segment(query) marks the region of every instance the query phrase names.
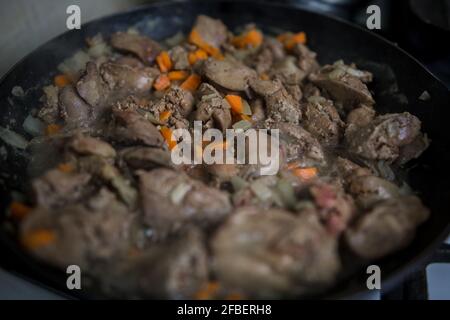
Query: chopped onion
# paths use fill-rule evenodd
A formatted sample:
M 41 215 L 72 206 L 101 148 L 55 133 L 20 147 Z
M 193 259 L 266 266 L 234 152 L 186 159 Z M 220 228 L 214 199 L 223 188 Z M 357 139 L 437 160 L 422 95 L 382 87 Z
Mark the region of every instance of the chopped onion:
M 326 102 L 326 99 L 324 97 L 320 96 L 311 96 L 307 98 L 308 102 L 321 104 L 322 103 Z
M 284 179 L 280 179 L 278 182 L 276 187 L 280 195 L 282 200 L 285 207 L 290 208 L 294 208 L 297 201 L 297 199 L 293 188 L 291 184 L 288 180 Z
M 13 131 L 10 130 L 2 127 L 0 127 L 0 138 L 6 143 L 10 145 L 19 149 L 26 149 L 28 145 L 28 141 L 22 136 Z
M 138 195 L 137 196 L 137 192 L 134 188 L 130 186 L 127 180 L 126 180 L 122 176 L 118 175 L 111 179 L 111 184 L 117 191 L 122 199 L 128 206 L 132 207 L 136 204 Z
M 85 52 L 81 50 L 77 52 L 71 57 L 65 60 L 58 66 L 58 70 L 65 74 L 76 74 L 80 71 L 84 69 L 89 61 L 91 61 L 91 57 Z
M 419 97 L 418 99 L 422 101 L 427 101 L 431 99 L 431 96 L 428 91 L 425 90 Z
M 242 100 L 243 104 L 243 109 L 242 113 L 245 115 L 251 116 L 252 115 L 252 111 L 250 106 L 246 100 Z
M 22 87 L 18 86 L 17 86 L 13 87 L 13 88 L 11 92 L 13 96 L 18 97 L 24 97 L 25 95 L 25 93 Z
M 242 129 L 244 132 L 252 127 L 252 124 L 250 122 L 245 120 L 241 120 L 233 125 L 233 129 L 237 130 Z
M 43 135 L 45 128 L 45 126 L 43 122 L 38 119 L 33 117 L 30 114 L 25 120 L 23 124 L 23 127 L 26 132 L 34 137 Z
M 170 196 L 172 203 L 177 205 L 181 204 L 181 203 L 186 195 L 191 189 L 192 188 L 191 185 L 185 183 L 181 183 L 175 187 L 172 191 L 170 195 Z
M 389 181 L 394 181 L 395 179 L 395 174 L 389 164 L 384 161 L 380 160 L 382 161 L 378 161 L 376 165 L 377 167 L 377 169 L 381 177 Z
M 236 193 L 237 192 L 244 188 L 248 186 L 248 182 L 242 178 L 238 176 L 233 176 L 230 181 L 233 187 L 233 189 Z
M 348 66 L 345 70 L 347 73 L 358 78 L 362 78 L 366 75 L 365 74 L 363 71 L 359 70 L 349 67 Z
M 340 68 L 336 68 L 336 69 L 332 71 L 328 74 L 328 78 L 332 80 L 336 80 L 341 78 L 345 73 L 345 70 L 344 70 Z
M 262 201 L 266 201 L 272 198 L 272 191 L 266 186 L 260 182 L 256 181 L 250 185 L 250 187 L 254 194 Z

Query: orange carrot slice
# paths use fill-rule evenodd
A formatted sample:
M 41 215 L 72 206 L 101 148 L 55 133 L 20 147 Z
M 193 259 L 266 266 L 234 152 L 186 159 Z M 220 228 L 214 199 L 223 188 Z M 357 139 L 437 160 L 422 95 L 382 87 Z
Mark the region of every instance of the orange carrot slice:
M 234 112 L 237 114 L 242 114 L 243 112 L 243 102 L 241 97 L 236 95 L 227 95 L 225 98 L 230 105 L 231 108 L 233 112 Z
M 296 168 L 292 170 L 295 175 L 299 178 L 304 181 L 308 181 L 316 177 L 318 173 L 318 172 L 317 168 L 311 167 L 309 168 Z
M 160 75 L 155 81 L 154 86 L 155 90 L 160 91 L 162 91 L 170 87 L 171 86 L 171 82 L 168 76 L 163 74 L 164 75 Z
M 59 165 L 58 166 L 58 170 L 64 173 L 71 173 L 75 171 L 75 167 L 72 164 L 68 163 L 64 163 Z
M 171 111 L 163 111 L 165 112 L 161 112 L 160 117 L 160 121 L 163 122 L 167 121 L 170 117 L 171 117 L 172 113 Z
M 207 43 L 201 36 L 199 32 L 195 29 L 193 29 L 190 34 L 189 37 L 189 42 L 204 50 L 206 53 L 213 57 L 218 59 L 222 59 L 223 57 L 219 49 Z
M 57 134 L 62 130 L 62 126 L 55 124 L 51 124 L 46 127 L 45 132 L 46 135 L 52 135 Z
M 177 143 L 173 138 L 172 130 L 171 129 L 164 126 L 165 127 L 161 127 L 160 131 L 166 142 L 170 150 L 174 149 L 177 144 Z
M 168 78 L 172 81 L 177 81 L 184 80 L 188 77 L 188 73 L 185 71 L 173 71 L 168 73 Z
M 204 50 L 200 49 L 197 50 L 189 53 L 188 58 L 190 64 L 192 65 L 196 63 L 197 61 L 201 60 L 205 60 L 208 58 L 208 54 Z
M 56 240 L 56 236 L 54 232 L 50 230 L 44 229 L 40 229 L 42 230 L 36 230 L 31 232 L 27 234 L 22 238 L 22 242 L 25 247 L 29 249 L 39 249 L 39 248 L 47 246 L 51 244 Z
M 181 86 L 182 89 L 187 90 L 193 92 L 197 90 L 201 83 L 201 78 L 200 76 L 196 74 L 192 74 L 185 80 Z
M 54 83 L 57 87 L 62 88 L 70 84 L 71 82 L 70 78 L 66 75 L 65 74 L 61 74 L 54 77 Z
M 254 48 L 258 47 L 262 44 L 263 40 L 263 35 L 259 30 L 253 29 L 241 35 L 234 38 L 233 37 L 232 44 L 235 46 L 239 48 L 254 47 Z
M 156 60 L 161 72 L 167 72 L 171 70 L 173 65 L 170 57 L 168 52 L 167 51 L 163 51 L 157 56 Z
M 23 220 L 32 210 L 32 208 L 22 203 L 17 201 L 13 201 L 10 205 L 10 211 L 11 217 L 12 217 L 17 220 Z

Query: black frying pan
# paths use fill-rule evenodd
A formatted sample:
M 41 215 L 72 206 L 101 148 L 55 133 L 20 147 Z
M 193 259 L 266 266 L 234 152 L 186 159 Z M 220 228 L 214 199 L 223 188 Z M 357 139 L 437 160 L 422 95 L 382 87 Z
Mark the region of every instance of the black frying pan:
M 206 14 L 222 19 L 231 29 L 255 21 L 266 33 L 281 30 L 306 31 L 310 47 L 319 53 L 319 60 L 322 64 L 341 59 L 354 63 L 375 73 L 375 83 L 371 86 L 380 112 L 393 112 L 408 111 L 418 116 L 422 121 L 424 130 L 433 141 L 428 151 L 411 166 L 410 184 L 419 194 L 432 213 L 431 218 L 418 230 L 416 238 L 410 246 L 404 250 L 377 262 L 382 270 L 382 290 L 388 290 L 401 281 L 406 275 L 422 265 L 449 233 L 450 217 L 450 147 L 450 101 L 448 89 L 413 58 L 393 44 L 369 32 L 339 20 L 288 6 L 249 1 L 198 1 L 182 2 L 169 1 L 162 3 L 152 4 L 135 10 L 111 16 L 83 25 L 81 31 L 67 32 L 39 48 L 14 67 L 0 82 L 0 125 L 4 127 L 8 125 L 14 130 L 25 135 L 21 126 L 30 110 L 39 106 L 38 100 L 42 93 L 39 87 L 50 82 L 59 63 L 85 45 L 84 39 L 101 32 L 105 37 L 114 32 L 127 29 L 132 26 L 156 40 L 161 40 L 180 31 L 188 32 L 198 14 Z M 40 264 L 23 253 L 14 238 L 1 230 L 0 235 L 2 245 L 0 258 L 4 266 L 29 278 L 35 279 L 46 286 L 63 290 L 66 281 L 62 273 Z M 9 146 L 5 146 L 8 151 L 7 161 L 2 161 L 0 169 L 1 207 L 3 213 L 10 200 L 9 195 L 12 190 L 23 190 L 26 180 L 25 168 L 26 160 L 22 154 L 13 153 Z M 353 298 L 365 291 L 366 277 L 365 270 L 359 270 L 321 298 Z M 12 97 L 11 89 L 18 84 L 28 92 L 24 99 Z M 431 96 L 430 101 L 422 101 L 418 99 L 425 89 Z

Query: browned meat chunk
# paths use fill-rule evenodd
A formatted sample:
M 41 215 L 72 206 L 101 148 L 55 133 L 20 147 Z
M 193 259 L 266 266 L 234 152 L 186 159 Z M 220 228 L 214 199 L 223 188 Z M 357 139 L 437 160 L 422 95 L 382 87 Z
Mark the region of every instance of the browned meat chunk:
M 286 54 L 283 47 L 283 44 L 274 38 L 269 36 L 265 36 L 262 44 L 260 48 L 255 53 L 253 48 L 247 49 L 248 53 L 245 56 L 245 63 L 256 70 L 259 75 L 264 74 L 268 75 L 274 63 L 282 61 L 285 58 Z M 243 50 L 239 50 L 238 53 L 233 55 L 238 58 L 240 53 L 241 55 Z
M 419 134 L 414 141 L 400 148 L 399 156 L 394 163 L 401 165 L 405 164 L 411 160 L 418 158 L 430 145 L 430 141 L 426 135 Z
M 221 60 L 209 59 L 203 63 L 201 72 L 208 80 L 226 89 L 236 91 L 245 91 L 248 87 L 250 81 L 256 78 L 256 72 L 249 68 L 244 65 L 228 60 Z
M 301 112 L 299 102 L 294 100 L 293 98 L 286 90 L 279 80 L 271 81 L 257 80 L 252 82 L 251 83 L 251 88 L 259 95 L 265 99 L 267 117 L 272 121 L 283 121 L 298 124 L 301 118 Z
M 80 79 L 77 84 L 77 91 L 80 96 L 90 105 L 94 107 L 104 106 L 110 94 L 110 90 L 98 71 L 97 66 L 94 62 L 89 62 L 86 66 L 86 70 Z
M 126 163 L 134 169 L 139 169 L 148 170 L 153 169 L 160 166 L 165 167 L 173 167 L 171 156 L 170 152 L 166 150 L 162 149 L 145 147 L 135 147 L 133 148 L 127 148 L 121 152 L 122 156 Z
M 190 114 L 193 109 L 195 100 L 191 92 L 174 86 L 169 89 L 164 95 L 162 99 L 161 99 L 149 107 L 153 113 L 156 118 L 159 118 L 163 112 L 170 112 L 170 116 L 166 123 L 170 126 L 177 128 L 189 128 L 189 122 L 186 117 Z
M 50 208 L 40 207 L 27 217 L 21 227 L 20 233 L 23 244 L 37 257 L 65 269 L 70 265 L 75 264 L 88 271 L 93 261 L 107 260 L 128 247 L 129 229 L 133 217 L 123 205 L 117 201 L 111 193 L 103 189 L 91 202 L 93 206 L 73 205 L 52 211 Z M 44 232 L 49 241 L 44 243 L 36 243 L 33 239 Z
M 395 198 L 401 195 L 400 189 L 394 184 L 384 179 L 371 175 L 366 175 L 362 176 L 356 176 L 351 178 L 349 187 L 349 191 L 354 197 L 358 204 L 359 205 L 364 208 L 368 208 L 380 201 L 388 199 Z
M 347 109 L 352 109 L 360 104 L 373 105 L 375 102 L 367 87 L 363 82 L 360 77 L 354 75 L 354 73 L 348 71 L 349 67 L 339 63 L 332 66 L 328 65 L 324 67 L 317 73 L 310 75 L 310 79 L 314 84 L 328 92 L 332 98 L 343 105 Z
M 356 222 L 346 233 L 346 240 L 349 246 L 355 253 L 364 258 L 369 259 L 377 259 L 403 248 L 409 244 L 415 233 L 415 229 L 429 217 L 429 211 L 422 204 L 418 198 L 413 196 L 407 196 L 399 198 L 387 200 L 378 204 L 371 210 L 366 213 L 360 218 Z
M 197 109 L 195 113 L 195 120 L 199 120 L 205 123 L 212 121 L 210 125 L 218 128 L 223 131 L 231 127 L 232 122 L 231 111 L 230 105 L 228 103 L 220 94 L 215 88 L 208 84 L 204 83 L 199 89 L 199 101 L 197 104 Z
M 86 172 L 95 176 L 104 183 L 110 185 L 124 203 L 125 203 L 131 208 L 136 208 L 138 195 L 136 189 L 131 184 L 129 180 L 115 167 L 110 159 L 97 156 L 86 156 L 78 159 L 78 169 L 82 172 Z
M 43 104 L 41 108 L 38 113 L 38 117 L 46 123 L 52 124 L 57 122 L 60 118 L 59 105 L 59 89 L 55 86 L 50 85 L 43 88 L 44 94 L 41 98 Z
M 92 119 L 93 110 L 78 94 L 75 89 L 71 86 L 67 86 L 60 91 L 59 99 L 59 103 L 61 116 L 65 121 L 68 124 L 76 126 L 82 126 L 88 124 Z
M 232 208 L 227 193 L 211 188 L 196 180 L 189 178 L 186 174 L 166 169 L 157 169 L 150 172 L 140 172 L 140 192 L 142 196 L 142 207 L 144 211 L 144 219 L 147 224 L 163 235 L 169 232 L 175 231 L 190 222 L 194 222 L 199 225 L 207 226 L 216 224 L 225 218 Z
M 316 214 L 309 212 L 304 212 L 297 217 L 277 208 L 263 211 L 256 207 L 245 207 L 237 210 L 223 226 L 219 229 L 212 242 L 214 261 L 213 268 L 220 282 L 232 289 L 241 290 L 252 297 L 267 298 L 278 298 L 282 296 L 292 297 L 299 294 L 311 293 L 330 285 L 335 279 L 340 267 L 336 238 L 330 236 L 320 223 Z
M 188 231 L 178 236 L 163 243 L 159 243 L 145 250 L 139 250 L 132 256 L 117 262 L 118 266 L 114 266 L 114 270 L 108 275 L 102 274 L 103 277 L 107 276 L 106 283 L 111 284 L 123 295 L 133 295 L 137 293 L 144 297 L 150 298 L 179 299 L 189 299 L 195 297 L 194 296 L 208 280 L 208 264 L 206 248 L 203 243 L 203 238 L 200 232 L 195 229 L 189 229 Z
M 327 183 L 319 182 L 310 187 L 310 192 L 313 197 L 318 210 L 319 217 L 326 227 L 327 231 L 331 234 L 338 235 L 346 229 L 349 223 L 356 213 L 356 208 L 352 197 L 346 194 L 336 186 Z
M 420 130 L 421 126 L 421 121 L 416 117 L 406 112 L 401 114 L 391 114 L 380 116 L 376 118 L 366 126 L 353 131 L 345 137 L 350 152 L 365 159 L 378 160 L 385 160 L 391 162 L 398 158 L 401 149 L 415 141 L 421 134 Z
M 306 75 L 304 71 L 299 68 L 296 63 L 297 59 L 291 56 L 289 56 L 275 64 L 272 68 L 270 72 L 270 76 L 279 78 L 285 85 L 293 85 L 300 84 L 303 79 L 304 79 Z
M 310 97 L 321 96 L 321 93 L 319 88 L 312 84 L 312 83 L 309 82 L 302 87 L 302 92 L 305 99 L 307 99 Z
M 39 206 L 47 209 L 59 207 L 75 202 L 90 191 L 86 187 L 91 178 L 90 174 L 78 173 L 65 173 L 56 169 L 55 170 L 51 170 L 39 178 L 35 179 L 32 183 L 32 188 L 36 204 Z
M 310 98 L 308 102 L 304 105 L 303 114 L 303 119 L 302 124 L 307 131 L 317 138 L 320 143 L 326 146 L 336 146 L 339 142 L 342 135 L 343 123 L 337 111 L 334 106 L 332 101 L 321 98 Z
M 293 51 L 294 53 L 298 58 L 298 65 L 303 72 L 304 72 L 305 76 L 308 76 L 311 72 L 315 72 L 320 67 L 316 59 L 317 54 L 309 49 L 308 47 L 300 43 L 296 44 Z
M 163 137 L 155 126 L 138 113 L 136 111 L 120 110 L 114 110 L 115 122 L 116 122 L 113 131 L 117 140 L 127 144 L 142 144 L 157 147 L 163 146 Z
M 352 110 L 347 116 L 347 121 L 346 119 L 347 125 L 348 127 L 353 126 L 359 127 L 363 127 L 369 124 L 375 117 L 376 112 L 375 111 L 372 107 L 364 106 L 366 105 L 361 105 L 361 106 Z
M 69 143 L 69 147 L 77 153 L 81 155 L 95 155 L 107 158 L 113 158 L 116 156 L 116 152 L 114 148 L 108 143 L 96 138 L 85 136 L 81 134 L 77 134 Z
M 361 166 L 347 159 L 341 157 L 337 157 L 336 162 L 335 160 L 336 168 L 339 174 L 344 180 L 344 184 L 346 185 L 350 183 L 352 178 L 355 177 L 368 175 L 372 175 L 372 173 L 370 169 Z
M 213 47 L 220 48 L 223 43 L 227 40 L 228 31 L 226 26 L 223 23 L 223 22 L 204 15 L 198 16 L 193 29 L 198 32 L 202 40 Z
M 111 45 L 116 49 L 130 53 L 135 55 L 140 58 L 143 63 L 149 64 L 153 63 L 156 57 L 161 51 L 160 45 L 156 42 L 149 38 L 141 35 L 121 32 L 119 32 L 112 35 L 111 40 Z
M 285 145 L 286 149 L 287 162 L 298 161 L 301 167 L 305 167 L 321 165 L 325 164 L 325 156 L 322 147 L 314 137 L 300 126 L 288 123 L 276 123 L 270 128 L 279 129 L 280 131 L 280 142 Z
M 146 67 L 142 68 L 138 67 L 133 67 L 127 64 L 110 62 L 106 62 L 101 66 L 100 71 L 103 79 L 107 84 L 108 87 L 112 92 L 114 100 L 133 94 L 142 94 L 150 91 L 156 78 L 158 77 L 160 73 L 158 69 L 151 67 Z
M 252 113 L 252 120 L 255 122 L 261 122 L 265 120 L 266 118 L 265 112 L 265 108 L 264 103 L 262 99 L 255 99 L 251 101 L 250 105 Z

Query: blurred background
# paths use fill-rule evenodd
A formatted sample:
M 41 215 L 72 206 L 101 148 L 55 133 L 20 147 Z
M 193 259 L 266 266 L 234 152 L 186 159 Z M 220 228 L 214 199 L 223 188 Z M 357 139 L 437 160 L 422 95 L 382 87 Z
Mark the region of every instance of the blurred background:
M 280 2 L 303 7 L 339 17 L 358 24 L 365 26 L 367 5 L 375 4 L 380 6 L 382 15 L 382 29 L 376 32 L 397 43 L 424 63 L 429 69 L 450 86 L 450 0 L 331 0 L 272 0 L 268 2 Z M 80 6 L 82 15 L 82 24 L 98 17 L 125 10 L 135 6 L 151 2 L 153 0 L 97 0 L 93 1 L 85 0 L 18 0 L 12 1 L 0 0 L 0 30 L 4 31 L 0 33 L 0 76 L 11 68 L 13 64 L 40 45 L 66 30 L 66 8 L 70 5 L 75 4 Z
M 318 0 L 273 0 L 269 2 L 282 2 L 335 16 L 365 27 L 367 17 L 366 9 L 369 4 L 376 4 L 381 8 L 382 20 L 382 29 L 374 31 L 394 42 L 417 58 L 450 88 L 450 0 Z M 67 7 L 74 4 L 80 6 L 82 23 L 85 23 L 96 18 L 135 7 L 153 1 L 147 0 L 18 0 L 12 1 L 0 0 L 0 77 L 5 73 L 19 60 L 45 42 L 66 31 Z M 388 298 L 395 299 L 450 299 L 450 253 L 444 256 L 437 256 L 435 261 L 446 261 L 447 263 L 433 263 L 393 291 Z M 49 299 L 60 298 L 49 291 L 35 286 L 0 269 L 0 299 Z

